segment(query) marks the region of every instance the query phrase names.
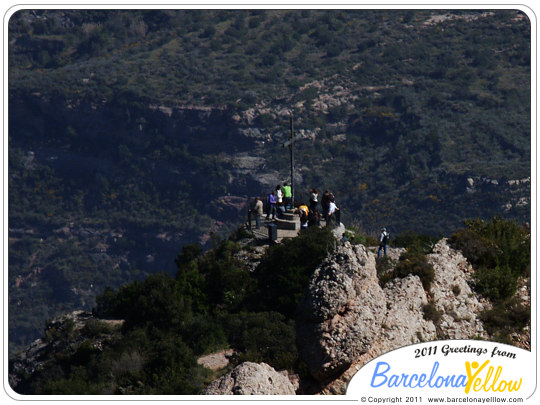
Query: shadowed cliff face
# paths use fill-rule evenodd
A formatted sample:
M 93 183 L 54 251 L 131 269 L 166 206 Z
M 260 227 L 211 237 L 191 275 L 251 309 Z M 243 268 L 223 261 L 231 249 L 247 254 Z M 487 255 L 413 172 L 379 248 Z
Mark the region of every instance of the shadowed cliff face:
M 222 235 L 243 222 L 249 190 L 258 184 L 255 178 L 236 171 L 234 155 L 251 149 L 252 140 L 239 134 L 225 109 L 177 109 L 170 113 L 139 104 L 123 105 L 120 99 L 105 105 L 70 105 L 67 100 L 44 99 L 39 95 L 19 95 L 11 96 L 9 113 L 10 127 L 9 157 L 10 165 L 10 224 L 10 339 L 13 343 L 12 350 L 36 338 L 42 329 L 44 318 L 79 307 L 91 310 L 95 297 L 107 286 L 115 287 L 157 272 L 175 273 L 174 258 L 185 244 L 196 242 L 206 245 L 212 233 Z M 31 289 L 46 300 L 50 306 L 45 313 L 27 297 Z
M 72 260 L 75 255 L 90 262 L 89 268 L 100 277 L 86 276 L 82 286 L 68 275 L 65 288 L 78 290 L 74 301 L 89 309 L 96 294 L 107 285 L 115 286 L 158 271 L 175 272 L 173 260 L 183 244 L 197 241 L 206 245 L 214 234 L 223 234 L 244 221 L 247 201 L 255 195 L 263 196 L 289 177 L 289 154 L 281 145 L 288 136 L 289 100 L 285 99 L 241 110 L 230 107 L 165 106 L 152 104 L 122 92 L 106 103 L 85 103 L 15 91 L 10 98 L 10 228 L 13 236 L 10 248 L 19 259 L 10 261 L 10 279 L 13 286 L 19 279 L 35 279 L 39 284 L 41 269 L 59 267 L 48 259 L 59 249 L 62 228 L 90 229 L 86 236 L 77 231 L 67 233 L 76 246 L 76 253 L 63 249 L 70 266 L 81 266 Z M 368 231 L 377 229 L 380 223 L 390 224 L 394 233 L 422 225 L 420 231 L 438 234 L 456 229 L 461 223 L 465 207 L 471 216 L 488 216 L 502 211 L 511 216 L 526 214 L 530 198 L 530 181 L 500 180 L 437 171 L 420 180 L 401 182 L 392 173 L 402 169 L 384 150 L 385 146 L 359 149 L 355 131 L 366 133 L 391 130 L 385 123 L 357 128 L 358 123 L 342 118 L 335 124 L 308 130 L 306 114 L 295 117 L 295 128 L 301 139 L 296 146 L 297 199 L 308 200 L 307 190 L 313 186 L 331 189 L 336 196 L 346 225 L 356 224 Z M 331 96 L 327 94 L 317 106 L 323 116 L 331 104 L 346 105 L 350 101 L 350 92 L 341 90 Z M 358 162 L 373 160 L 378 154 L 384 162 L 358 174 Z M 13 293 L 13 302 L 25 303 L 23 289 Z M 21 234 L 32 243 L 29 252 L 22 247 Z M 21 333 L 15 321 L 13 337 L 21 342 Z M 43 320 L 32 321 L 34 338 Z M 337 135 L 352 132 L 345 141 Z M 64 310 L 70 308 L 69 300 L 63 300 Z M 36 249 L 42 238 L 46 248 Z M 123 269 L 121 275 L 110 271 L 117 268 Z M 387 182 L 397 184 L 389 192 Z M 318 88 L 329 93 L 322 83 Z M 114 239 L 117 232 L 124 236 Z

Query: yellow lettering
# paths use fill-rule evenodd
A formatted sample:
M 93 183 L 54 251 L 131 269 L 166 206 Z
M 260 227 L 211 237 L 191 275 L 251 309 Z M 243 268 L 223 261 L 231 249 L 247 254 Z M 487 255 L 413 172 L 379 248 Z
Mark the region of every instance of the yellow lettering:
M 519 381 L 519 385 L 516 380 L 516 382 L 514 382 L 513 388 L 512 385 L 512 380 L 508 385 L 508 392 L 515 391 L 519 390 L 522 382 L 522 380 L 520 377 Z
M 493 366 L 489 366 L 484 379 L 479 376 L 480 372 L 487 366 L 490 361 L 486 360 L 482 365 L 475 361 L 471 363 L 469 362 L 465 362 L 466 372 L 468 380 L 465 389 L 465 393 L 469 393 L 471 389 L 476 392 L 482 389 L 486 392 L 490 391 L 497 392 L 503 392 L 507 390 L 510 392 L 519 390 L 522 383 L 521 377 L 518 381 L 509 380 L 507 381 L 503 379 L 499 383 L 499 379 L 502 373 L 503 367 L 499 365 L 496 370 Z
M 487 388 L 486 386 L 490 379 L 493 372 L 493 367 L 490 366 L 487 373 L 485 381 L 483 385 L 483 387 L 484 391 L 488 392 L 490 388 Z
M 494 388 L 495 387 L 495 383 L 497 382 L 500 375 L 502 371 L 502 367 L 500 366 L 499 366 L 495 375 L 494 382 L 493 380 L 492 387 L 493 391 L 497 391 L 497 390 L 501 392 L 504 391 L 504 387 L 502 390 Z M 504 381 L 505 385 L 506 383 L 503 379 L 499 385 L 499 389 Z
M 465 393 L 467 393 L 468 394 L 474 381 L 476 377 L 483 369 L 489 362 L 489 360 L 486 360 L 479 368 L 479 363 L 475 361 L 471 363 L 467 361 L 465 363 L 468 380 L 467 384 L 465 388 Z M 476 369 L 477 367 L 478 369 L 473 375 L 472 373 L 472 369 Z

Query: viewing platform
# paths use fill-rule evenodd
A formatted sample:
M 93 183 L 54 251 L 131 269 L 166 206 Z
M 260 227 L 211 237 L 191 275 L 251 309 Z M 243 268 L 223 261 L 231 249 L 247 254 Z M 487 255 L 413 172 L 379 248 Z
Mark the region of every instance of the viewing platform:
M 275 243 L 280 243 L 283 239 L 296 237 L 299 233 L 301 227 L 299 214 L 290 211 L 280 214 L 280 218 L 272 219 L 267 219 L 265 214 L 261 217 L 260 228 L 256 229 L 255 224 L 255 220 L 252 221 L 252 232 L 256 239 L 261 240 L 271 240 L 271 232 L 269 229 L 272 225 L 276 226 Z M 337 232 L 341 234 L 344 232 L 339 229 L 344 228 L 342 224 L 336 228 Z M 322 218 L 319 226 L 323 227 L 326 226 L 326 221 Z

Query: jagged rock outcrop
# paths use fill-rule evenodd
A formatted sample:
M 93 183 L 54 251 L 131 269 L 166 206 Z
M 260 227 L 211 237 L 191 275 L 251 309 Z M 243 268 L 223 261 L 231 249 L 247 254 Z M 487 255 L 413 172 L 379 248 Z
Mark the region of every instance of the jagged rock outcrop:
M 489 301 L 480 299 L 471 289 L 473 269 L 461 253 L 451 248 L 447 243 L 446 239 L 442 239 L 435 246 L 432 253 L 427 256 L 428 261 L 433 267 L 435 271 L 435 276 L 430 289 L 432 300 L 437 310 L 441 315 L 441 320 L 439 326 L 439 339 L 454 339 L 480 337 L 488 338 L 478 315 L 482 311 L 490 307 Z
M 43 369 L 50 363 L 56 361 L 55 353 L 61 353 L 67 355 L 74 353 L 85 343 L 93 350 L 101 351 L 110 342 L 115 339 L 115 334 L 123 324 L 124 320 L 108 320 L 95 318 L 90 312 L 78 310 L 53 319 L 47 326 L 44 337 L 36 340 L 9 362 L 9 384 L 14 391 L 18 392 L 19 388 L 25 384 L 25 380 Z M 96 329 L 99 324 L 100 333 L 92 333 L 90 328 Z
M 433 322 L 424 319 L 423 307 L 428 303 L 427 297 L 419 277 L 414 275 L 410 275 L 403 279 L 395 279 L 386 284 L 384 289 L 387 309 L 384 319 L 380 342 L 378 344 L 380 350 L 385 352 L 393 349 L 411 344 L 432 340 L 436 338 L 436 329 Z
M 307 297 L 299 306 L 297 322 L 297 346 L 312 375 L 318 380 L 322 381 L 340 373 L 349 367 L 355 359 L 368 350 L 380 332 L 382 321 L 380 314 L 386 311 L 384 294 L 378 283 L 374 256 L 362 245 L 353 246 L 348 242 L 340 246 L 335 254 L 325 260 L 312 276 L 309 284 Z
M 397 348 L 425 341 L 437 339 L 436 327 L 432 321 L 424 319 L 423 307 L 427 304 L 427 297 L 419 277 L 414 275 L 410 275 L 402 279 L 395 279 L 386 284 L 383 290 L 385 295 L 386 313 L 380 316 L 384 318 L 378 337 L 365 353 L 356 358 L 348 369 L 335 379 L 322 381 L 322 388 L 319 394 L 343 394 L 349 381 L 360 368 L 368 362 L 381 355 Z
M 244 362 L 222 377 L 214 381 L 203 390 L 202 394 L 207 395 L 295 395 L 295 387 L 286 374 L 280 373 L 265 363 L 260 363 Z
M 311 278 L 306 299 L 300 304 L 296 324 L 299 353 L 305 361 L 312 376 L 323 385 L 322 393 L 342 393 L 348 381 L 360 367 L 374 358 L 394 349 L 416 343 L 444 338 L 463 339 L 486 335 L 478 315 L 489 303 L 480 301 L 470 288 L 472 268 L 461 254 L 448 246 L 444 238 L 434 248 L 434 253 L 427 256 L 435 271 L 435 277 L 429 292 L 425 291 L 418 276 L 410 275 L 402 279 L 397 278 L 380 287 L 375 264 L 375 254 L 361 245 L 354 246 L 347 242 L 321 264 Z M 440 320 L 425 319 L 425 308 L 428 303 L 434 305 L 440 315 Z

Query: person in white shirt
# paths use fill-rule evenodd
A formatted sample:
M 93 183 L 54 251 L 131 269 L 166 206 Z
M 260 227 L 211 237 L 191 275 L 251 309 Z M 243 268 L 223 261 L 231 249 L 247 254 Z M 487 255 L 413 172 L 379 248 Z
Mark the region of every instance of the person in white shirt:
M 276 188 L 276 193 L 278 210 L 278 214 L 286 213 L 285 212 L 285 207 L 283 203 L 283 199 L 284 195 L 281 185 L 277 185 Z M 279 214 L 278 217 L 280 216 Z
M 327 215 L 327 226 L 330 225 L 338 226 L 340 223 L 339 213 L 339 209 L 335 203 L 335 201 L 333 197 L 330 201 L 328 210 Z

